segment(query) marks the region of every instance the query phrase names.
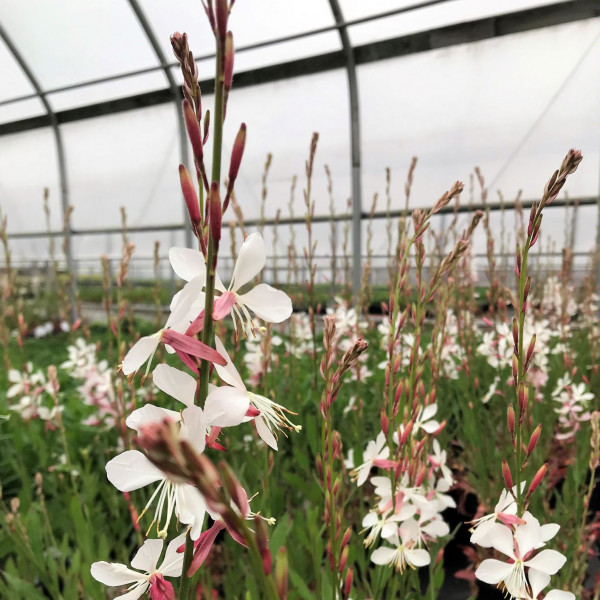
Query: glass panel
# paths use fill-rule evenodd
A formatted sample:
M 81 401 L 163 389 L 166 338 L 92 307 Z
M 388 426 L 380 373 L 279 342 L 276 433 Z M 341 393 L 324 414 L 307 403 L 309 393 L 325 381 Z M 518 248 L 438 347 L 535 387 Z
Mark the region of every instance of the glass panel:
M 476 20 L 495 15 L 508 13 L 538 6 L 553 4 L 559 0 L 505 0 L 501 3 L 493 2 L 481 2 L 481 0 L 453 0 L 428 7 L 356 25 L 350 28 L 350 35 L 353 45 L 359 45 L 379 40 L 387 39 L 455 24 Z M 418 2 L 408 1 L 388 0 L 384 2 L 368 3 L 358 0 L 342 0 L 344 18 L 348 21 L 401 8 L 418 5 Z
M 0 123 L 7 123 L 46 114 L 46 110 L 38 97 L 30 99 L 2 105 L 0 103 Z
M 43 2 L 32 0 L 0 0 L 0 19 L 44 89 L 48 89 L 156 65 L 157 60 L 128 3 L 121 0 L 104 0 L 100 2 L 83 2 L 79 0 L 47 0 Z
M 8 233 L 31 232 L 44 232 L 46 228 L 43 207 L 44 188 L 48 186 L 50 194 L 51 223 L 53 229 L 60 229 L 62 225 L 62 216 L 55 142 L 53 133 L 50 127 L 12 135 L 0 136 L 0 202 L 2 209 L 8 220 Z M 29 241 L 25 241 L 26 247 Z
M 66 124 L 63 128 L 72 197 L 74 206 L 73 223 L 76 229 L 111 227 L 120 227 L 120 206 L 126 206 L 128 215 L 128 223 L 133 226 L 182 223 L 183 215 L 183 203 L 180 197 L 177 166 L 179 161 L 175 104 L 167 104 L 159 106 L 137 110 Z
M 81 106 L 88 105 L 147 92 L 163 89 L 167 86 L 166 79 L 163 72 L 160 70 L 155 72 L 116 80 L 52 94 L 48 96 L 54 110 L 59 111 Z
M 2 40 L 0 40 L 0 72 L 3 84 L 0 88 L 0 101 L 19 97 L 35 93 L 35 91 L 29 82 L 27 78 L 9 50 Z
M 511 202 L 521 189 L 524 199 L 539 199 L 545 183 L 571 146 L 581 147 L 585 160 L 565 188 L 571 197 L 597 196 L 598 190 L 600 81 L 594 74 L 600 58 L 600 21 L 589 20 L 363 65 L 358 68 L 361 102 L 365 205 L 375 192 L 383 193 L 385 185 L 383 167 L 391 166 L 393 208 L 402 209 L 404 202 L 403 186 L 411 156 L 419 157 L 413 185 L 412 206 L 429 206 L 457 179 L 467 183 L 467 201 L 470 176 L 476 164 L 480 167 L 489 187 L 489 202 L 496 202 L 500 191 Z M 546 236 L 563 243 L 564 218 L 549 216 L 545 229 Z M 579 225 L 578 238 L 588 251 L 593 246 L 596 220 Z M 474 200 L 478 200 L 479 192 L 475 189 Z

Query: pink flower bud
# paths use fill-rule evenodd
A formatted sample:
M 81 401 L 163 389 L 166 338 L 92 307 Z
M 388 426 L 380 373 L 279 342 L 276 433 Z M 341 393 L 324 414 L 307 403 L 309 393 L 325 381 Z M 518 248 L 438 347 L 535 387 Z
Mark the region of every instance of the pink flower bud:
M 161 573 L 155 572 L 150 576 L 149 581 L 150 585 L 149 594 L 151 600 L 175 600 L 175 596 L 174 589 L 171 583 L 166 581 Z
M 225 48 L 224 65 L 224 86 L 226 91 L 230 90 L 232 86 L 233 71 L 234 61 L 234 53 L 233 36 L 230 30 L 226 36 Z
M 286 600 L 288 591 L 288 566 L 287 549 L 283 546 L 279 548 L 277 555 L 275 571 L 275 584 L 280 600 Z
M 352 586 L 353 576 L 353 572 L 352 567 L 349 567 L 347 572 L 346 575 L 344 583 L 344 598 L 349 598 Z
M 246 124 L 243 122 L 234 142 L 231 157 L 228 177 L 229 181 L 228 186 L 231 189 L 235 180 L 237 177 L 243 154 L 246 140 Z
M 505 484 L 508 490 L 511 490 L 513 486 L 513 482 L 512 477 L 509 466 L 506 460 L 502 460 L 502 471 Z
M 180 165 L 179 169 L 181 188 L 187 208 L 192 228 L 198 237 L 201 227 L 201 216 L 198 198 L 194 184 L 189 173 L 184 165 Z
M 183 109 L 185 124 L 192 147 L 195 159 L 198 161 L 202 161 L 203 157 L 203 145 L 199 126 L 196 115 L 192 107 L 188 101 L 184 98 L 183 103 Z
M 534 477 L 530 485 L 526 495 L 526 501 L 539 485 L 542 481 L 546 474 L 548 467 L 548 463 L 545 463 L 537 472 Z
M 534 430 L 532 434 L 528 445 L 526 458 L 530 457 L 536 446 L 540 436 L 542 428 L 542 424 L 538 424 L 538 425 Z

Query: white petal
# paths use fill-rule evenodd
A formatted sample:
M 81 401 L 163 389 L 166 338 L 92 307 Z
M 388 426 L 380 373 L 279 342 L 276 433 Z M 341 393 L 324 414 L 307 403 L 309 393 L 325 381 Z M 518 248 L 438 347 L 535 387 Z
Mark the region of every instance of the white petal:
M 536 599 L 541 591 L 549 584 L 550 580 L 550 576 L 538 570 L 534 569 L 530 569 L 528 573 L 528 577 L 532 588 L 532 598 Z
M 431 559 L 429 554 L 426 550 L 422 549 L 418 549 L 414 550 L 410 549 L 405 549 L 405 556 L 408 563 L 414 566 L 419 567 L 424 566 L 429 564 Z
M 207 426 L 203 411 L 199 406 L 190 406 L 182 411 L 183 422 L 180 431 L 180 438 L 189 442 L 198 453 L 202 453 L 205 448 L 205 441 Z
M 541 526 L 542 541 L 546 542 L 554 538 L 560 529 L 560 525 L 555 523 L 546 524 Z
M 140 452 L 135 450 L 128 450 L 117 456 L 107 463 L 106 467 L 107 477 L 112 484 L 122 492 L 135 490 L 165 478 L 164 474 L 150 462 L 148 458 Z
M 115 586 L 124 585 L 144 580 L 145 576 L 128 568 L 124 565 L 119 563 L 112 563 L 102 561 L 91 564 L 91 575 L 99 582 L 109 586 Z
M 438 421 L 432 420 L 428 420 L 421 425 L 421 428 L 428 433 L 432 434 L 433 433 L 438 429 L 439 429 L 440 425 Z
M 370 527 L 374 525 L 379 521 L 379 517 L 376 511 L 371 511 L 367 513 L 367 515 L 363 518 L 362 522 L 362 526 L 366 528 L 366 527 Z
M 510 573 L 512 571 L 513 565 L 494 559 L 486 559 L 480 564 L 475 573 L 477 578 L 486 583 L 495 585 L 504 580 Z
M 193 405 L 196 392 L 196 381 L 192 376 L 187 373 L 166 364 L 160 364 L 153 370 L 153 380 L 155 385 L 162 391 L 186 405 L 186 406 Z
M 523 517 L 526 522 L 524 525 L 520 525 L 516 527 L 514 536 L 518 546 L 521 556 L 525 556 L 530 551 L 543 545 L 541 525 L 537 519 L 529 512 L 525 512 Z
M 570 592 L 559 590 L 553 589 L 546 595 L 544 600 L 575 600 L 576 596 Z
M 155 570 L 163 547 L 163 539 L 147 539 L 131 561 L 131 566 L 135 568 L 149 573 Z
M 126 593 L 115 597 L 114 600 L 136 600 L 142 596 L 149 587 L 149 581 L 145 581 L 145 582 Z
M 228 354 L 222 342 L 218 336 L 215 336 L 215 345 L 217 352 L 226 359 L 227 363 L 225 366 L 215 365 L 215 367 L 220 378 L 229 385 L 242 390 L 247 390 L 236 368 Z
M 230 287 L 234 292 L 253 279 L 264 267 L 266 260 L 266 255 L 264 242 L 262 236 L 256 232 L 249 235 L 241 246 L 235 265 Z
M 493 527 L 489 527 L 492 534 L 490 545 L 510 558 L 515 559 L 514 550 L 514 540 L 512 530 L 508 527 L 499 523 L 495 523 Z M 521 549 L 520 544 L 519 547 Z
M 245 420 L 245 416 L 250 404 L 248 394 L 245 390 L 238 389 L 230 386 L 222 386 L 213 390 L 208 396 L 205 405 L 204 411 L 206 420 L 208 424 L 220 427 L 226 427 L 239 425 Z
M 274 288 L 267 284 L 259 284 L 247 293 L 242 295 L 238 296 L 238 302 L 245 305 L 264 321 L 272 323 L 281 323 L 291 316 L 293 309 L 291 299 L 282 291 Z
M 438 408 L 436 402 L 425 407 L 422 414 L 421 421 L 423 422 L 428 420 L 432 418 L 437 412 Z
M 523 563 L 533 569 L 539 570 L 549 575 L 555 574 L 566 562 L 566 557 L 557 551 L 553 550 L 543 550 L 533 558 Z
M 193 486 L 186 484 L 180 484 L 177 489 L 179 506 L 180 512 L 178 516 L 180 521 L 191 527 L 190 535 L 193 540 L 197 540 L 202 531 L 206 509 L 205 501 L 201 493 Z
M 129 351 L 122 362 L 122 371 L 124 375 L 128 375 L 137 371 L 151 356 L 155 351 L 160 341 L 160 335 L 154 333 L 153 335 L 140 338 Z
M 394 556 L 397 551 L 394 549 L 387 547 L 380 547 L 375 550 L 371 556 L 371 561 L 379 565 L 383 565 L 391 563 L 394 558 Z
M 362 465 L 357 471 L 358 475 L 356 484 L 360 487 L 365 483 L 371 471 L 372 464 L 373 463 L 369 462 Z
M 139 435 L 140 431 L 140 426 L 150 423 L 159 423 L 163 421 L 167 418 L 175 422 L 180 421 L 181 417 L 179 412 L 148 404 L 132 412 L 126 420 L 126 424 L 129 428 L 134 429 Z
M 185 539 L 186 533 L 184 532 L 170 542 L 165 553 L 165 557 L 159 569 L 163 576 L 172 577 L 180 577 L 182 572 L 184 553 L 178 553 L 177 550 L 181 545 L 185 543 Z
M 200 277 L 204 279 L 203 286 L 206 279 L 206 269 L 203 255 L 198 251 L 193 249 L 172 247 L 169 251 L 169 260 L 173 269 L 178 276 L 187 282 L 196 277 Z
M 185 331 L 193 319 L 199 315 L 194 313 L 199 309 L 194 308 L 202 291 L 205 282 L 200 277 L 196 277 L 188 282 L 181 291 L 178 301 L 168 317 L 165 328 L 169 327 L 181 333 Z
M 278 450 L 277 442 L 276 439 L 271 431 L 265 423 L 262 417 L 259 416 L 254 420 L 258 434 L 264 442 L 274 450 Z

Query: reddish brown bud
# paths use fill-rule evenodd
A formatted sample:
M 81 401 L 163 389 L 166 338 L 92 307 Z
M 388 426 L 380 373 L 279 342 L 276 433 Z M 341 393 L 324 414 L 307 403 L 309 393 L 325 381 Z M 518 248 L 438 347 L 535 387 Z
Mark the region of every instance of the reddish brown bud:
M 529 396 L 529 390 L 525 384 L 520 384 L 518 391 L 519 418 L 519 424 L 522 424 L 526 412 Z
M 531 483 L 527 492 L 525 500 L 529 499 L 531 495 L 540 484 L 545 476 L 548 468 L 548 463 L 545 463 L 537 472 L 534 477 Z
M 538 425 L 534 430 L 532 434 L 528 445 L 526 458 L 529 458 L 533 452 L 536 446 L 540 436 L 542 428 L 542 424 L 538 424 Z
M 227 25 L 229 13 L 228 0 L 216 0 L 215 7 L 216 34 L 221 41 L 225 41 L 227 33 Z
M 506 460 L 502 460 L 502 472 L 506 487 L 509 490 L 511 490 L 513 486 L 513 482 L 512 477 L 509 466 Z
M 254 520 L 255 530 L 255 534 L 257 545 L 262 557 L 263 563 L 263 568 L 265 575 L 270 575 L 272 564 L 272 560 L 270 551 L 266 526 L 263 520 L 259 515 L 255 515 Z
M 346 566 L 349 553 L 349 546 L 345 546 L 342 551 L 340 556 L 340 560 L 338 568 L 338 569 L 341 574 L 344 570 Z
M 238 173 L 244 151 L 246 139 L 246 124 L 242 123 L 235 140 L 232 151 L 228 178 L 229 180 L 228 187 L 232 188 Z
M 197 236 L 198 236 L 201 229 L 201 216 L 198 198 L 194 184 L 189 173 L 184 165 L 180 165 L 179 169 L 181 188 L 187 208 L 192 228 Z
M 509 430 L 513 446 L 515 445 L 515 414 L 514 409 L 512 403 L 508 405 L 507 414 L 507 418 Z
M 347 572 L 346 575 L 344 583 L 344 597 L 345 599 L 349 598 L 351 592 L 353 577 L 353 571 L 351 567 L 349 567 Z
M 192 107 L 188 101 L 184 98 L 183 103 L 183 109 L 185 124 L 192 147 L 194 155 L 197 161 L 202 161 L 203 157 L 203 145 L 199 126 L 196 115 Z

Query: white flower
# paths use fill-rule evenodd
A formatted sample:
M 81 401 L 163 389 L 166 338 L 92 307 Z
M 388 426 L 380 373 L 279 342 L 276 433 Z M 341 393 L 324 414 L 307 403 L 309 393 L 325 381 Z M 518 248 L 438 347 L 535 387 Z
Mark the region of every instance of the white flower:
M 545 545 L 546 541 L 555 535 L 558 529 L 556 525 L 542 527 L 537 519 L 527 511 L 524 515 L 525 524 L 516 526 L 514 534 L 508 526 L 501 526 L 495 529 L 493 543 L 494 548 L 509 557 L 509 563 L 494 559 L 487 559 L 482 562 L 475 573 L 476 577 L 482 581 L 495 585 L 502 583 L 508 595 L 513 598 L 528 598 L 531 591 L 536 597 L 541 589 L 537 591 L 537 582 L 545 578 L 539 577 L 537 572 L 547 576 L 554 574 L 566 563 L 566 557 L 557 551 L 545 549 L 533 556 L 534 551 Z M 525 572 L 525 568 L 529 569 L 529 582 Z
M 400 539 L 396 533 L 389 537 L 388 541 L 396 546 L 396 548 L 382 547 L 376 549 L 373 553 L 371 557 L 372 562 L 379 565 L 389 564 L 394 566 L 396 570 L 401 573 L 405 570 L 407 566 L 414 568 L 424 566 L 430 564 L 430 555 L 426 550 L 415 548 L 416 541 L 414 535 L 414 526 L 403 523 L 399 528 Z
M 217 275 L 215 283 L 215 289 L 223 294 L 231 294 L 236 298 L 231 310 L 236 332 L 240 327 L 247 337 L 253 335 L 259 329 L 249 312 L 251 311 L 264 321 L 278 324 L 289 318 L 292 313 L 292 304 L 290 299 L 283 291 L 277 290 L 267 284 L 259 284 L 243 295 L 237 291 L 248 283 L 264 268 L 266 261 L 266 254 L 264 242 L 260 233 L 255 232 L 249 235 L 242 245 L 234 267 L 232 278 L 227 290 Z M 201 281 L 203 287 L 206 280 L 206 267 L 202 255 L 197 251 L 185 248 L 170 248 L 169 255 L 171 265 L 178 276 L 189 282 L 196 280 Z
M 208 395 L 207 402 L 224 403 L 231 406 L 245 407 L 247 412 L 249 407 L 255 409 L 254 417 L 249 415 L 248 419 L 254 418 L 257 431 L 260 437 L 272 448 L 277 450 L 277 444 L 275 430 L 292 429 L 298 432 L 302 428 L 290 422 L 285 413 L 291 411 L 265 397 L 248 391 L 220 339 L 216 336 L 215 341 L 217 350 L 226 360 L 226 366 L 215 365 L 218 375 L 227 385 L 216 388 Z
M 152 585 L 171 585 L 164 581 L 164 577 L 180 577 L 182 573 L 184 554 L 176 551 L 185 541 L 185 532 L 171 541 L 167 547 L 164 559 L 157 569 L 157 564 L 163 548 L 163 540 L 155 539 L 147 539 L 131 561 L 131 566 L 138 570 L 134 570 L 120 563 L 111 563 L 103 561 L 93 563 L 91 567 L 91 574 L 98 581 L 109 586 L 121 586 L 132 584 L 126 593 L 115 597 L 115 600 L 134 600 L 141 597 Z
M 172 331 L 178 334 L 183 334 L 198 314 L 194 305 L 205 283 L 199 279 L 194 279 L 184 286 L 172 303 L 170 314 L 164 327 L 154 334 L 140 338 L 129 351 L 123 361 L 121 367 L 124 374 L 128 375 L 137 371 L 144 363 L 148 362 L 146 373 L 148 372 L 152 358 L 160 342 L 165 338 L 165 342 L 175 346 L 168 333 Z M 199 353 L 198 356 L 211 360 L 215 358 L 212 350 L 194 338 L 189 338 L 189 344 L 194 346 Z M 203 353 L 201 346 L 205 349 Z
M 107 478 L 116 488 L 124 492 L 136 490 L 156 482 L 160 482 L 140 515 L 142 517 L 157 497 L 157 505 L 149 531 L 155 523 L 159 537 L 166 537 L 169 523 L 174 513 L 180 522 L 191 526 L 191 537 L 196 540 L 200 535 L 206 509 L 204 498 L 194 486 L 172 480 L 149 460 L 144 454 L 136 450 L 129 450 L 120 454 L 106 464 Z M 139 432 L 139 428 L 145 424 L 163 421 L 166 417 L 176 422 L 181 421 L 180 437 L 188 441 L 198 453 L 204 452 L 206 425 L 201 408 L 194 406 L 189 406 L 180 413 L 151 405 L 147 405 L 132 413 L 126 421 L 127 425 Z
M 380 459 L 387 459 L 389 455 L 389 449 L 386 445 L 386 440 L 384 432 L 380 432 L 375 441 L 369 441 L 363 455 L 363 462 L 360 466 L 356 468 L 353 474 L 357 477 L 357 486 L 362 486 L 367 479 L 375 460 Z

